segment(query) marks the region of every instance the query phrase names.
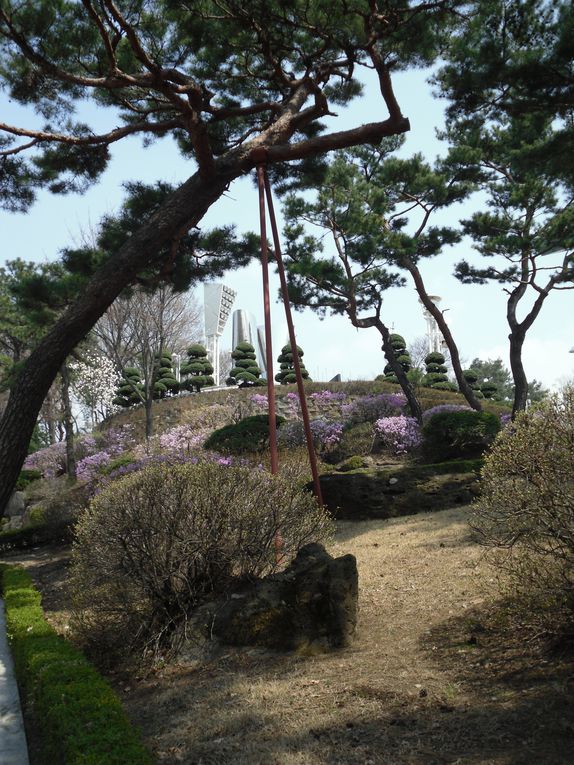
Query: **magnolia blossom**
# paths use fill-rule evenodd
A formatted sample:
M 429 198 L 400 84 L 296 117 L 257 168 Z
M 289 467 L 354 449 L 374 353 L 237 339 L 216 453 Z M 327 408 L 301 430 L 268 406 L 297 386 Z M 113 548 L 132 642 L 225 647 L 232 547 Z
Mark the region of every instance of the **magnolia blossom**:
M 112 361 L 105 356 L 97 353 L 89 352 L 85 354 L 85 361 L 73 362 L 70 366 L 74 373 L 72 384 L 72 389 L 79 401 L 87 418 L 94 425 L 119 409 L 112 404 L 121 376 L 117 371 Z

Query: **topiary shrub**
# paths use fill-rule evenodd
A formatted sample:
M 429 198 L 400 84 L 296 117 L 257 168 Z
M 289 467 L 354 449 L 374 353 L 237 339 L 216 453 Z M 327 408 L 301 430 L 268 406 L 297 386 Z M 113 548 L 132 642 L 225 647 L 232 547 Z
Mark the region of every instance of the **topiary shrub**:
M 312 495 L 299 487 L 306 477 L 287 469 L 276 475 L 250 467 L 226 467 L 215 463 L 186 464 L 180 465 L 155 465 L 119 480 L 99 494 L 78 522 L 71 574 L 72 591 L 74 595 L 74 628 L 81 641 L 104 657 L 117 660 L 126 655 L 154 656 L 174 650 L 183 638 L 190 614 L 202 603 L 233 589 L 247 578 L 259 577 L 276 570 L 275 537 L 281 532 L 283 557 L 288 561 L 301 546 L 311 541 L 325 541 L 333 531 L 332 521 Z
M 268 415 L 261 414 L 247 417 L 236 423 L 231 424 L 214 431 L 204 443 L 204 448 L 227 454 L 238 454 L 258 452 L 267 448 L 269 441 L 269 424 Z M 284 417 L 276 416 L 276 422 L 278 427 L 285 421 Z
M 448 383 L 447 370 L 445 363 L 445 357 L 440 352 L 431 352 L 424 358 L 426 372 L 422 379 L 422 385 L 426 387 L 436 388 L 443 383 Z
M 145 397 L 145 390 L 140 370 L 134 367 L 126 367 L 123 371 L 118 387 L 116 391 L 116 395 L 112 402 L 114 405 L 126 408 L 141 403 Z
M 205 347 L 200 344 L 192 344 L 187 350 L 187 360 L 181 366 L 180 371 L 181 377 L 180 388 L 190 391 L 195 391 L 199 393 L 203 387 L 214 385 L 214 380 L 212 376 L 214 370 L 212 365 L 207 356 L 207 351 Z
M 442 459 L 477 456 L 483 453 L 493 441 L 500 428 L 500 419 L 493 413 L 470 411 L 455 411 L 438 413 L 431 416 L 423 426 L 423 436 L 425 453 L 433 459 L 437 458 Z
M 571 626 L 574 615 L 574 386 L 570 384 L 563 390 L 543 402 L 535 409 L 519 414 L 511 425 L 499 434 L 482 470 L 481 497 L 474 507 L 471 524 L 478 534 L 479 541 L 491 550 L 490 560 L 504 573 L 505 589 L 515 596 L 521 611 L 527 610 L 530 624 L 539 620 L 553 629 L 565 618 Z
M 344 428 L 342 436 L 337 448 L 335 456 L 340 460 L 357 455 L 366 455 L 371 453 L 374 441 L 373 430 L 373 424 L 370 422 L 361 422 Z
M 240 342 L 231 355 L 234 362 L 234 366 L 231 370 L 227 383 L 229 385 L 239 384 L 239 387 L 250 387 L 254 386 L 265 385 L 265 381 L 261 380 L 261 371 L 257 363 L 255 349 L 249 342 Z
M 402 367 L 405 372 L 407 372 L 411 369 L 412 363 L 410 355 L 406 347 L 406 342 L 403 336 L 396 334 L 391 334 L 389 340 L 398 362 Z M 384 368 L 384 375 L 383 379 L 388 382 L 397 384 L 398 380 L 395 375 L 390 363 L 387 363 Z
M 282 349 L 280 354 L 277 360 L 280 365 L 280 370 L 275 376 L 276 381 L 284 385 L 296 382 L 295 368 L 293 362 L 293 354 L 291 349 L 291 345 L 285 345 Z M 302 360 L 304 353 L 300 347 L 296 345 L 302 380 L 310 380 L 309 374 Z

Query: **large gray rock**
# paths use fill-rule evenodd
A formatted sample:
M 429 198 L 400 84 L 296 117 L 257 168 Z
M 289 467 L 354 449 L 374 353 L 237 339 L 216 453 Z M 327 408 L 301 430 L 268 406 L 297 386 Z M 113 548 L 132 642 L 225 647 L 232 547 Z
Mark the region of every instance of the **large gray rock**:
M 15 491 L 12 495 L 7 505 L 5 512 L 5 517 L 21 516 L 25 513 L 25 496 L 23 492 L 19 491 Z
M 218 603 L 212 615 L 211 631 L 222 643 L 258 646 L 280 650 L 298 650 L 311 647 L 315 649 L 326 650 L 346 647 L 355 632 L 358 606 L 358 576 L 355 556 L 349 555 L 333 559 L 320 544 L 309 544 L 302 548 L 292 563 L 285 571 L 258 581 L 235 593 L 222 603 Z

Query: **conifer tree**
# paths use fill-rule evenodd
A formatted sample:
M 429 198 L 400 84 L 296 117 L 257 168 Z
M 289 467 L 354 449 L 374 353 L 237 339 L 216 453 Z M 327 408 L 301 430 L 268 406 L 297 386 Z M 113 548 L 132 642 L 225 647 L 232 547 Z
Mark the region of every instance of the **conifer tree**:
M 182 380 L 180 383 L 180 387 L 190 391 L 201 392 L 202 388 L 214 385 L 213 372 L 213 367 L 207 356 L 207 350 L 202 344 L 192 344 L 187 351 L 187 362 L 183 364 L 180 370 Z
M 154 365 L 154 398 L 159 399 L 163 398 L 168 394 L 174 394 L 178 392 L 179 388 L 179 384 L 175 377 L 173 368 L 172 355 L 168 350 L 155 354 Z
M 395 354 L 396 360 L 401 366 L 405 373 L 411 369 L 411 358 L 406 346 L 406 341 L 400 334 L 391 334 L 389 340 Z M 398 384 L 399 381 L 390 363 L 387 363 L 384 369 L 384 379 L 389 382 Z
M 388 12 L 365 0 L 297 3 L 272 0 L 250 3 L 234 0 L 183 3 L 170 0 L 136 0 L 132 2 L 62 0 L 58 2 L 3 2 L 0 8 L 0 84 L 9 98 L 24 106 L 21 124 L 0 123 L 0 203 L 12 208 L 32 203 L 36 187 L 59 193 L 83 191 L 101 177 L 111 157 L 111 145 L 120 155 L 122 139 L 140 135 L 145 145 L 157 138 L 176 141 L 192 171 L 190 177 L 144 214 L 129 233 L 117 240 L 110 257 L 101 262 L 78 298 L 26 361 L 0 422 L 0 512 L 4 509 L 20 470 L 42 401 L 61 365 L 117 296 L 144 272 L 148 280 L 171 272 L 181 237 L 195 229 L 211 206 L 239 179 L 265 159 L 278 183 L 287 188 L 320 176 L 320 157 L 332 149 L 372 142 L 409 130 L 409 122 L 400 109 L 400 95 L 393 91 L 391 70 L 432 63 L 444 46 L 444 26 L 456 21 L 457 0 L 390 4 Z M 371 103 L 375 121 L 342 131 L 326 132 L 321 120 L 362 92 L 357 73 L 364 64 L 374 71 L 381 89 L 381 109 Z M 106 115 L 113 128 L 101 132 Z M 83 109 L 87 101 L 96 109 Z M 34 109 L 38 119 L 25 111 Z
M 230 372 L 229 378 L 232 382 L 229 384 L 234 384 L 238 381 L 240 387 L 255 386 L 265 384 L 261 379 L 261 371 L 256 361 L 256 355 L 254 347 L 249 342 L 240 342 L 231 355 L 234 361 L 234 365 Z
M 128 367 L 123 370 L 122 374 L 113 403 L 118 406 L 126 408 L 145 402 L 145 389 L 140 370 L 135 367 Z
M 280 365 L 280 370 L 275 376 L 275 380 L 281 384 L 290 384 L 296 382 L 295 365 L 294 367 L 293 356 L 291 345 L 285 345 L 282 349 L 280 354 L 277 360 Z M 310 380 L 309 374 L 302 360 L 304 352 L 298 345 L 297 350 L 301 371 L 301 375 L 304 380 Z

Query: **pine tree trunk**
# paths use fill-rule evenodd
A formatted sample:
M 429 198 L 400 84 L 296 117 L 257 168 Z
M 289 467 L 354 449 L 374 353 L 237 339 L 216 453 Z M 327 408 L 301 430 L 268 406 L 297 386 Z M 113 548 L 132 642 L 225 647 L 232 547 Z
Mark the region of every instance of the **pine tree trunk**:
M 470 385 L 464 376 L 457 346 L 443 314 L 430 298 L 427 292 L 420 272 L 416 265 L 409 259 L 405 262 L 405 266 L 413 278 L 417 292 L 422 303 L 436 321 L 447 346 L 449 350 L 452 365 L 459 389 L 471 407 L 477 411 L 482 411 L 482 405 L 476 397 Z
M 166 243 L 177 240 L 182 233 L 198 223 L 209 208 L 224 192 L 232 180 L 243 172 L 243 166 L 236 162 L 230 169 L 223 165 L 220 172 L 212 178 L 205 180 L 197 173 L 182 185 L 139 230 L 130 237 L 114 256 L 107 261 L 91 280 L 84 293 L 62 316 L 30 355 L 12 388 L 0 425 L 0 518 L 11 495 L 27 452 L 39 411 L 52 383 L 65 360 L 118 295 L 142 270 L 160 266 L 158 254 Z
M 387 327 L 381 321 L 376 325 L 382 337 L 383 343 L 382 348 L 386 358 L 399 382 L 401 388 L 407 400 L 412 416 L 416 419 L 419 424 L 422 423 L 422 409 L 411 384 L 402 366 L 397 360 L 390 338 L 390 333 Z
M 61 393 L 62 397 L 66 448 L 66 471 L 69 478 L 74 481 L 77 479 L 74 436 L 74 427 L 73 416 L 70 398 L 70 382 L 69 371 L 65 362 L 60 371 L 62 380 Z
M 512 415 L 513 420 L 517 413 L 526 410 L 528 393 L 528 383 L 522 360 L 522 350 L 525 337 L 523 333 L 517 332 L 513 332 L 509 335 L 510 345 L 510 351 L 509 356 L 511 369 L 515 388 Z

